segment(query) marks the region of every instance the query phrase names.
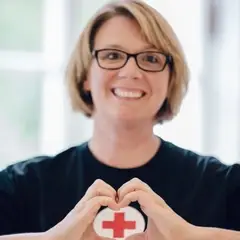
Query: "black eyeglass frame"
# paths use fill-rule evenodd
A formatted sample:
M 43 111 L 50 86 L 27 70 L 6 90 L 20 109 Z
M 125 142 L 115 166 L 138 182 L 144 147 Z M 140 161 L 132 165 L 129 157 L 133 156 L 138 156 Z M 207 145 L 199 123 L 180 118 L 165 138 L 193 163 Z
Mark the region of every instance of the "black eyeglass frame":
M 146 51 L 140 52 L 133 54 L 128 53 L 122 50 L 111 48 L 105 48 L 103 49 L 96 49 L 92 51 L 92 56 L 95 57 L 100 68 L 108 70 L 117 70 L 122 68 L 127 64 L 128 60 L 132 57 L 134 58 L 137 65 L 141 70 L 148 72 L 162 72 L 168 64 L 170 67 L 170 69 L 172 69 L 173 63 L 173 58 L 172 56 L 159 51 Z M 125 63 L 120 67 L 114 68 L 106 68 L 101 66 L 98 56 L 100 52 L 105 51 L 107 50 L 111 50 L 120 52 L 126 54 L 127 56 Z M 161 70 L 150 70 L 142 68 L 139 64 L 137 58 L 138 54 L 139 55 L 144 53 L 156 53 L 164 55 L 166 59 L 164 64 Z

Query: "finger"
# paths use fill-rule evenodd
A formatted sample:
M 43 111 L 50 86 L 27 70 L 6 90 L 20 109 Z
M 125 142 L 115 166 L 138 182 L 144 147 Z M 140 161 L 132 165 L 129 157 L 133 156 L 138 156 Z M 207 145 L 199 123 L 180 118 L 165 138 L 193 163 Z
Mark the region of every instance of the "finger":
M 103 189 L 91 189 L 91 191 L 87 192 L 83 198 L 77 203 L 75 207 L 80 210 L 85 207 L 86 203 L 92 199 L 96 197 L 102 196 L 109 197 L 112 199 L 115 199 L 115 195 L 110 191 L 107 189 L 101 188 Z
M 119 208 L 123 208 L 127 206 L 132 202 L 138 202 L 142 210 L 147 216 L 151 218 L 155 218 L 159 211 L 161 211 L 161 209 L 165 209 L 160 205 L 156 203 L 156 202 L 150 194 L 140 190 L 136 190 L 138 191 L 132 192 L 127 194 L 119 204 Z
M 119 200 L 121 201 L 124 196 L 128 193 L 132 192 L 136 190 L 139 190 L 148 191 L 148 187 L 150 190 L 150 187 L 145 183 L 139 179 L 138 178 L 134 178 L 132 179 L 126 183 L 125 183 L 119 188 L 117 192 L 118 194 Z
M 112 198 L 103 196 L 99 196 L 91 199 L 85 204 L 84 208 L 80 209 L 74 208 L 57 226 L 59 227 L 53 232 L 57 232 L 56 231 L 60 233 L 63 231 L 70 235 L 71 236 L 79 236 L 80 240 L 86 229 L 91 225 L 95 218 L 97 213 L 102 206 L 106 206 L 114 210 L 119 210 L 119 209 L 116 203 Z M 68 239 L 73 239 L 71 238 L 65 238 Z
M 77 203 L 76 208 L 82 208 L 85 203 L 91 199 L 98 196 L 105 196 L 110 197 L 115 200 L 116 198 L 116 192 L 110 185 L 99 179 L 98 179 L 90 186 L 82 199 Z
M 85 195 L 89 193 L 91 194 L 89 195 L 93 194 L 94 198 L 96 196 L 101 196 L 99 195 L 101 191 L 102 190 L 109 192 L 107 196 L 111 197 L 111 196 L 115 198 L 116 194 L 116 190 L 111 186 L 102 180 L 101 179 L 97 179 L 88 189 Z
M 119 210 L 119 206 L 118 205 L 115 201 L 115 200 L 109 197 L 103 196 L 98 196 L 93 198 L 86 203 L 84 208 L 81 212 L 81 214 L 88 216 L 87 215 L 92 215 L 94 218 L 101 207 L 108 207 L 113 210 Z
M 100 179 L 96 179 L 98 180 L 94 180 L 96 181 L 92 184 L 98 186 L 103 186 L 107 188 L 111 191 L 115 193 L 116 193 L 116 190 L 110 185 L 104 181 Z
M 93 221 L 96 216 L 96 215 L 101 207 L 108 207 L 113 210 L 119 210 L 119 208 L 115 201 L 112 198 L 103 196 L 99 196 L 91 199 L 85 204 L 84 208 L 82 208 L 79 212 L 79 209 L 75 209 L 74 214 L 76 214 L 78 215 L 78 219 L 81 219 L 81 222 L 86 222 L 87 226 L 88 225 Z
M 135 178 L 129 181 L 129 182 L 124 184 L 118 191 L 119 201 L 122 201 L 125 195 L 131 192 L 138 190 L 144 191 L 152 195 L 152 196 L 159 204 L 163 204 L 165 202 L 160 200 L 162 200 L 151 188 L 151 187 L 144 182 L 137 178 Z
M 165 211 L 169 211 L 173 212 L 173 211 L 164 201 L 164 205 L 158 204 L 152 196 L 152 195 L 148 193 L 141 190 L 137 190 L 137 191 L 132 192 L 125 195 L 122 201 L 118 204 L 120 209 L 128 206 L 131 202 L 138 202 L 143 212 L 149 217 L 153 219 L 161 213 Z
M 97 187 L 99 188 L 92 188 L 88 190 L 83 198 L 84 201 L 88 201 L 93 198 L 97 196 L 104 196 L 111 197 L 113 199 L 117 198 L 116 197 L 116 192 L 113 192 L 107 188 L 101 187 Z
M 149 194 L 141 190 L 136 190 L 138 191 L 131 192 L 125 195 L 121 201 L 121 202 L 118 203 L 119 207 L 122 208 L 128 206 L 131 202 L 135 202 L 137 201 L 140 205 L 141 207 L 145 207 L 146 205 L 153 204 L 154 202 L 154 201 Z

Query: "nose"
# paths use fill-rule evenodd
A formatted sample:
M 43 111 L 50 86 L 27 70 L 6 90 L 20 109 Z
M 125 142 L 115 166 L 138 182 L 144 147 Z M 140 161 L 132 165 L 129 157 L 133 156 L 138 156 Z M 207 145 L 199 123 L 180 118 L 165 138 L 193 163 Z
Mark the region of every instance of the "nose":
M 137 65 L 136 60 L 135 61 L 134 57 L 130 57 L 124 67 L 122 67 L 119 71 L 119 77 L 126 78 L 133 78 L 131 79 L 141 78 L 142 74 L 141 75 L 141 71 Z

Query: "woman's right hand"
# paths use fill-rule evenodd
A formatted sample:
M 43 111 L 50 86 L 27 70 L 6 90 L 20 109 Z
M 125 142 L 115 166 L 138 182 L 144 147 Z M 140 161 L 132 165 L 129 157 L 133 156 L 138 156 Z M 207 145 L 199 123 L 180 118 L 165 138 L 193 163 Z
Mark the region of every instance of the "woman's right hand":
M 108 184 L 101 180 L 96 180 L 89 188 L 84 196 L 69 213 L 62 221 L 52 228 L 46 232 L 46 239 L 53 240 L 99 240 L 104 238 L 98 236 L 95 232 L 93 228 L 93 222 L 99 209 L 103 206 L 109 207 L 114 210 L 119 210 L 116 201 L 116 191 Z

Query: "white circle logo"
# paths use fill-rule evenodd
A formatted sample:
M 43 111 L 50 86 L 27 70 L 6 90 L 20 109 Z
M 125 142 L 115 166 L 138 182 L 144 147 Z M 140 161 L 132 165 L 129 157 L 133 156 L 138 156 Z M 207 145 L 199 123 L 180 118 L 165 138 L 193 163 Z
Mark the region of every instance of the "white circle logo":
M 104 237 L 112 238 L 122 240 L 134 234 L 143 232 L 145 228 L 145 221 L 141 213 L 136 209 L 128 206 L 128 207 L 122 209 L 118 211 L 114 211 L 109 208 L 106 208 L 99 212 L 94 221 L 93 225 L 94 229 L 99 236 Z

